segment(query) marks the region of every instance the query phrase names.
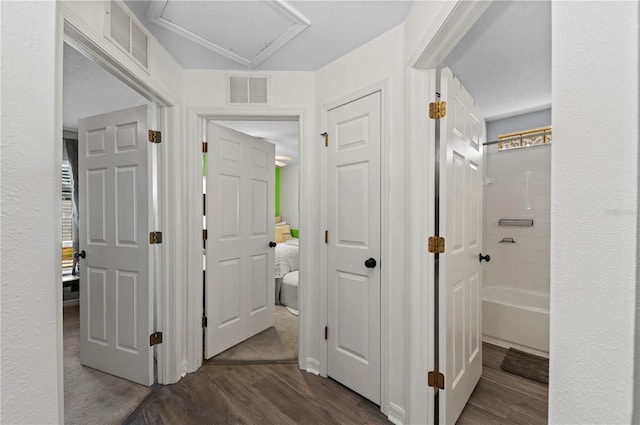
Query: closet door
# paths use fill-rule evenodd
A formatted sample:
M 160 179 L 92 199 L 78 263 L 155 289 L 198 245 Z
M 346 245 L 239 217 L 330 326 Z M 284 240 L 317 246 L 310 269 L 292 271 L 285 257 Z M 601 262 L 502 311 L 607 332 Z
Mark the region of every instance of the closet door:
M 329 137 L 327 156 L 328 285 L 328 375 L 379 405 L 381 398 L 381 350 L 380 291 L 381 285 L 380 264 L 380 154 L 381 132 L 381 95 L 379 91 L 330 110 L 327 115 L 327 130 Z

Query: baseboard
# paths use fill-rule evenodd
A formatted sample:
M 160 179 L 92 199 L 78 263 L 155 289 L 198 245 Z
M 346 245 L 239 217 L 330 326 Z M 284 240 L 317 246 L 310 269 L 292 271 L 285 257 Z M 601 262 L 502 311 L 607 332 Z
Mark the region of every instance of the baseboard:
M 405 425 L 406 414 L 405 410 L 399 406 L 393 403 L 389 403 L 388 414 L 388 420 L 392 423 L 396 425 Z
M 518 350 L 542 357 L 549 358 L 549 353 L 521 345 L 496 338 L 485 335 L 483 335 L 483 341 L 506 349 L 510 348 L 514 348 Z
M 318 376 L 320 375 L 320 364 L 318 360 L 311 358 L 307 358 L 306 361 L 306 365 L 305 369 L 306 371 L 315 375 Z

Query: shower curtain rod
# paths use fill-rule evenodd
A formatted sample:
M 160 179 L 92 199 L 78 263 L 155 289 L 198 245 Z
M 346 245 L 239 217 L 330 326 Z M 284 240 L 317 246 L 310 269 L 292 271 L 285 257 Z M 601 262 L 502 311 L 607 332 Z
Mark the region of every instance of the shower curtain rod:
M 524 137 L 539 134 L 551 133 L 551 129 L 549 128 L 545 128 L 538 131 L 527 131 L 520 133 L 519 132 L 517 136 L 501 139 L 502 140 L 496 140 L 483 143 L 483 146 L 487 146 L 496 144 L 507 141 L 519 139 L 523 139 Z

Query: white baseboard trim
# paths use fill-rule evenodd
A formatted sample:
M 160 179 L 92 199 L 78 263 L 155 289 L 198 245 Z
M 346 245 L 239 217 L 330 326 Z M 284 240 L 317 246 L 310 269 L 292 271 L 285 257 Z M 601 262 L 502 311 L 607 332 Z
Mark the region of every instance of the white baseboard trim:
M 321 375 L 320 374 L 320 364 L 318 360 L 311 358 L 307 358 L 306 361 L 306 365 L 305 370 L 309 373 L 311 373 L 317 376 Z
M 405 425 L 406 414 L 405 410 L 399 406 L 390 402 L 388 412 L 388 420 L 396 425 Z
M 483 335 L 483 341 L 507 349 L 511 347 L 516 349 L 522 351 L 535 355 L 547 358 L 549 358 L 549 353 L 539 350 L 514 343 L 503 340 L 485 335 Z

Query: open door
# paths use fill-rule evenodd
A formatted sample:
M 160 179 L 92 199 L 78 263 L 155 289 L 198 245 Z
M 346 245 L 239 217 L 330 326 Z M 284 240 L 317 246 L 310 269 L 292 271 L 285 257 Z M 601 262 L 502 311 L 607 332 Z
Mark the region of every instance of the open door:
M 465 406 L 482 373 L 482 313 L 481 298 L 482 276 L 479 258 L 482 247 L 482 195 L 484 120 L 481 112 L 471 97 L 449 69 L 445 68 L 441 72 L 440 99 L 446 102 L 446 116 L 440 120 L 440 176 L 439 227 L 440 236 L 445 238 L 445 252 L 439 255 L 439 369 L 445 376 L 444 390 L 439 393 L 439 419 L 441 424 L 454 424 Z
M 205 336 L 205 358 L 210 358 L 274 325 L 275 291 L 275 253 L 274 232 L 275 210 L 275 145 L 208 121 L 206 130 L 208 144 L 206 209 L 208 234 L 206 268 L 205 305 L 207 321 Z
M 141 106 L 79 120 L 79 135 L 80 289 L 80 358 L 81 364 L 145 385 L 153 384 L 153 352 L 149 342 L 152 331 L 152 290 L 150 268 L 149 228 L 151 207 L 150 176 L 147 120 L 148 106 Z
M 329 141 L 327 151 L 327 213 L 328 243 L 327 254 L 328 320 L 327 337 L 328 351 L 327 372 L 329 376 L 377 404 L 381 402 L 381 251 L 380 209 L 381 205 L 380 162 L 381 130 L 381 94 L 379 91 L 328 111 L 327 116 L 327 129 Z

